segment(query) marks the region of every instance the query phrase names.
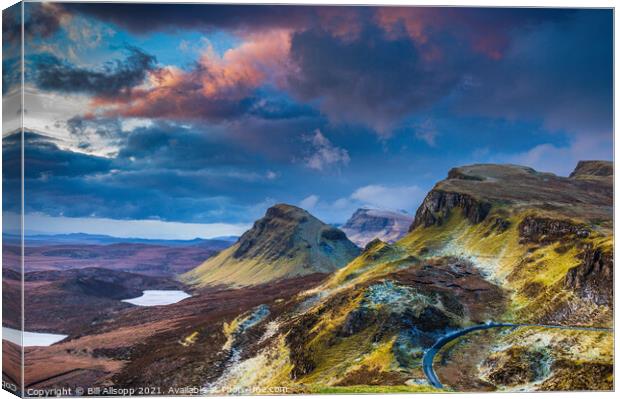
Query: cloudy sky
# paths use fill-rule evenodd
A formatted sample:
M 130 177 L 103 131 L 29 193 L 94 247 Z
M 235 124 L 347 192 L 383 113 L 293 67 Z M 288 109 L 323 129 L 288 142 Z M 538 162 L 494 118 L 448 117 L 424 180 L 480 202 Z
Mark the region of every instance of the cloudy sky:
M 612 14 L 611 10 L 357 7 L 340 7 L 26 3 L 26 212 L 35 220 L 48 220 L 48 231 L 80 230 L 101 232 L 97 226 L 117 226 L 103 232 L 119 235 L 132 223 L 148 220 L 143 236 L 153 234 L 154 225 L 173 236 L 184 236 L 183 223 L 241 231 L 273 203 L 284 202 L 302 206 L 328 223 L 344 222 L 358 206 L 369 206 L 414 212 L 427 191 L 454 166 L 481 162 L 516 163 L 567 176 L 579 159 L 612 159 Z M 17 61 L 10 40 L 15 37 L 10 11 L 4 14 L 4 93 L 15 87 L 19 76 L 10 72 Z M 7 137 L 2 151 L 6 160 L 16 156 L 15 140 Z M 9 174 L 5 176 L 5 188 L 18 180 Z M 202 236 L 215 235 L 209 227 Z

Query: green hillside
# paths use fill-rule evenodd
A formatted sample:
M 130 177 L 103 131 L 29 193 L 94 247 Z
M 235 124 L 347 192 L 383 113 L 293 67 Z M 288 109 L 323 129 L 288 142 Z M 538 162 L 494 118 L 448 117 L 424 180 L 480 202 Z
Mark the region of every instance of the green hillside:
M 222 285 L 235 287 L 260 284 L 279 279 L 318 273 L 330 273 L 344 266 L 359 253 L 359 249 L 347 239 L 343 232 L 322 222 L 302 209 L 290 205 L 280 204 L 268 209 L 264 217 L 257 221 L 252 228 L 242 235 L 234 245 L 182 276 L 182 280 L 190 284 L 200 286 L 213 285 Z
M 409 234 L 393 245 L 377 241 L 370 243 L 362 254 L 317 287 L 295 297 L 254 327 L 256 335 L 265 337 L 255 344 L 244 343 L 243 352 L 250 354 L 228 369 L 219 381 L 230 386 L 285 386 L 296 392 L 376 392 L 433 391 L 421 366 L 424 353 L 444 332 L 491 322 L 543 325 L 491 330 L 465 335 L 441 349 L 442 364 L 434 364 L 444 390 L 541 390 L 598 388 L 610 389 L 612 381 L 613 335 L 605 329 L 612 326 L 613 237 L 611 228 L 612 176 L 596 174 L 563 178 L 516 166 L 476 165 L 452 170 L 448 178 L 435 186 L 419 209 Z

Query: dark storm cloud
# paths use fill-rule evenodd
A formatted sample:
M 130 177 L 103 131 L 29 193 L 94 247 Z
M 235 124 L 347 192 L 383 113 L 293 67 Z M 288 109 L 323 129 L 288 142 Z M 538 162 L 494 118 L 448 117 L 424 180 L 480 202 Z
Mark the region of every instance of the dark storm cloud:
M 31 132 L 24 132 L 24 138 L 25 166 L 24 170 L 26 179 L 45 179 L 51 176 L 82 176 L 97 173 L 103 173 L 109 171 L 112 163 L 109 159 L 60 149 L 53 139 Z M 9 160 L 20 160 L 21 149 L 19 133 L 3 139 L 3 158 Z M 6 170 L 15 174 L 5 174 L 4 177 L 11 179 L 20 179 L 20 167 L 7 167 Z
M 9 7 L 2 11 L 2 25 L 3 47 L 11 44 L 19 46 L 21 42 L 21 3 Z
M 356 34 L 343 40 L 322 29 L 309 29 L 293 34 L 290 56 L 295 68 L 288 78 L 289 89 L 298 99 L 318 101 L 322 111 L 333 120 L 367 124 L 385 135 L 405 117 L 418 114 L 453 98 L 458 98 L 459 109 L 467 114 L 505 118 L 522 118 L 541 121 L 551 128 L 569 128 L 581 131 L 611 125 L 612 89 L 612 13 L 608 10 L 577 10 L 394 8 L 377 8 L 373 23 L 366 20 Z
M 455 93 L 464 101 L 461 110 L 474 114 L 508 117 L 515 114 L 550 120 L 546 113 L 551 110 L 559 120 L 566 110 L 560 103 L 580 98 L 590 104 L 569 115 L 580 125 L 607 115 L 595 111 L 608 108 L 609 96 L 602 98 L 596 84 L 611 86 L 598 73 L 592 74 L 585 63 L 577 68 L 556 60 L 586 57 L 605 43 L 591 31 L 612 28 L 609 21 L 585 21 L 580 14 L 595 15 L 597 10 L 517 9 L 407 7 L 316 7 L 135 4 L 64 4 L 64 12 L 82 14 L 115 24 L 132 32 L 146 33 L 159 30 L 216 29 L 240 33 L 241 45 L 232 49 L 228 59 L 202 54 L 193 67 L 183 69 L 168 67 L 153 72 L 155 87 L 127 92 L 128 85 L 116 84 L 106 85 L 92 103 L 96 106 L 106 106 L 110 116 L 215 122 L 230 121 L 249 115 L 265 119 L 296 118 L 316 107 L 333 121 L 367 125 L 386 136 L 406 117 L 427 111 Z M 283 103 L 263 98 L 259 90 L 266 85 L 274 85 L 305 104 Z M 135 68 L 113 68 L 103 75 L 115 76 L 115 71 L 124 72 L 134 84 L 145 76 L 138 71 L 152 69 L 148 58 L 139 58 L 146 63 Z M 606 62 L 595 53 L 592 64 L 594 71 Z M 264 37 L 259 36 L 285 27 L 287 34 Z M 55 74 L 63 76 L 68 68 L 61 64 Z M 92 70 L 77 70 L 90 79 Z M 565 54 L 561 48 L 572 49 L 573 54 Z M 608 10 L 598 10 L 601 14 L 611 15 Z M 574 86 L 564 81 L 578 81 Z M 544 86 L 542 96 L 536 91 Z
M 166 220 L 191 222 L 236 221 L 247 218 L 248 208 L 264 200 L 262 189 L 273 182 L 266 174 L 267 170 L 260 158 L 206 137 L 204 133 L 193 132 L 189 129 L 162 124 L 147 128 L 139 128 L 126 133 L 126 142 L 117 157 L 108 158 L 62 149 L 55 139 L 32 132 L 25 132 L 25 182 L 29 194 L 26 199 L 26 212 L 41 212 L 48 215 L 78 217 L 96 216 L 123 219 L 146 219 L 157 217 Z M 19 135 L 5 137 L 3 144 L 3 159 L 18 161 L 20 152 Z M 3 175 L 6 189 L 19 188 L 20 173 Z M 17 166 L 6 170 L 20 172 Z
M 609 133 L 612 129 L 613 101 L 613 14 L 608 10 L 586 10 L 572 13 L 571 18 L 558 23 L 546 25 L 540 29 L 527 31 L 515 38 L 511 48 L 502 59 L 495 63 L 482 65 L 472 81 L 463 91 L 458 108 L 464 112 L 494 117 L 506 117 L 512 119 L 541 119 L 549 129 L 562 129 L 581 134 Z
M 295 74 L 290 75 L 288 82 L 292 91 L 303 100 L 321 99 L 321 110 L 335 119 L 367 123 L 379 130 L 385 130 L 398 118 L 431 105 L 448 94 L 461 80 L 464 72 L 453 56 L 442 60 L 442 67 L 438 68 L 436 63 L 427 61 L 415 43 L 406 37 L 389 38 L 376 28 L 369 27 L 363 31 L 357 39 L 352 41 L 335 40 L 329 33 L 317 29 L 294 34 L 291 47 L 291 59 L 299 69 Z
M 292 118 L 282 118 L 278 119 L 248 116 L 231 121 L 226 124 L 226 134 L 229 140 L 234 141 L 237 146 L 250 153 L 258 154 L 271 162 L 279 162 L 290 163 L 302 155 L 308 144 L 303 141 L 303 137 L 318 128 L 323 128 L 327 123 L 326 117 L 318 116 L 303 116 Z
M 75 116 L 67 121 L 67 128 L 70 134 L 80 141 L 87 147 L 90 136 L 93 134 L 103 139 L 112 140 L 123 137 L 121 122 L 119 119 L 107 118 L 86 118 L 79 116 Z
M 227 137 L 215 128 L 209 129 L 198 129 L 164 121 L 158 121 L 150 124 L 146 127 L 136 127 L 130 131 L 124 130 L 122 120 L 118 118 L 94 117 L 86 118 L 77 116 L 67 121 L 67 128 L 72 136 L 78 140 L 80 150 L 97 150 L 92 146 L 95 144 L 118 149 L 114 154 L 113 167 L 121 170 L 138 169 L 142 168 L 185 169 L 195 170 L 207 167 L 218 166 L 240 166 L 248 163 L 252 155 L 231 144 Z
M 211 166 L 240 166 L 248 164 L 250 155 L 242 153 L 239 149 L 220 139 L 214 138 L 212 134 L 162 123 L 158 123 L 154 127 L 136 129 L 129 134 L 123 147 L 119 152 L 117 162 L 128 162 L 153 167 L 195 170 Z
M 515 30 L 535 28 L 541 24 L 566 20 L 576 11 L 571 9 L 517 8 L 483 8 L 471 7 L 467 8 L 451 7 L 377 7 L 375 11 L 374 21 L 386 31 L 394 35 L 405 35 L 422 44 L 428 43 L 432 46 L 443 36 L 450 35 L 471 52 L 481 54 L 492 59 L 498 59 L 502 57 L 504 52 L 511 44 Z
M 114 155 L 114 167 L 121 170 L 145 168 L 157 168 L 187 170 L 194 170 L 219 166 L 226 168 L 251 168 L 259 162 L 282 162 L 287 163 L 298 154 L 302 154 L 305 144 L 301 138 L 305 134 L 325 125 L 325 118 L 304 108 L 297 110 L 294 106 L 290 111 L 287 106 L 278 112 L 278 117 L 265 117 L 263 112 L 247 115 L 218 125 L 204 126 L 200 124 L 188 125 L 159 120 L 151 121 L 148 126 L 135 127 L 130 131 L 123 128 L 122 119 L 103 117 L 74 117 L 67 122 L 67 127 L 72 136 L 78 141 L 80 149 L 87 151 L 97 151 L 101 148 L 116 148 Z
M 142 83 L 146 77 L 148 72 L 154 70 L 156 61 L 154 57 L 135 47 L 128 47 L 124 50 L 128 53 L 126 59 L 110 61 L 97 69 L 87 68 L 76 66 L 53 55 L 40 55 L 33 58 L 34 78 L 36 85 L 42 89 L 68 93 L 82 93 L 106 97 L 127 94 L 134 87 Z
M 59 5 L 52 3 L 44 3 L 37 6 L 33 6 L 29 4 L 25 6 L 25 20 L 24 31 L 26 35 L 31 38 L 36 37 L 43 38 L 47 38 L 51 36 L 59 30 L 62 24 L 63 17 L 69 17 Z
M 61 5 L 52 3 L 25 3 L 24 10 L 24 34 L 26 39 L 43 38 L 48 38 L 57 32 L 61 27 L 63 18 L 68 18 L 69 16 Z M 21 2 L 3 11 L 3 42 L 19 42 L 21 37 L 22 24 L 21 13 Z
M 64 150 L 59 143 L 41 136 L 28 137 L 27 209 L 54 215 L 141 219 L 155 217 L 167 220 L 201 222 L 249 220 L 248 207 L 271 199 L 298 201 L 313 194 L 326 203 L 351 194 L 355 189 L 370 184 L 414 185 L 426 173 L 440 179 L 448 169 L 477 149 L 507 154 L 526 151 L 541 144 L 566 147 L 568 135 L 548 133 L 544 127 L 570 129 L 584 135 L 611 127 L 612 81 L 612 11 L 605 10 L 406 8 L 283 7 L 128 4 L 65 4 L 59 20 L 79 14 L 88 22 L 105 21 L 128 31 L 117 34 L 130 43 L 142 41 L 152 54 L 171 53 L 171 39 L 158 43 L 154 31 L 223 30 L 236 37 L 226 53 L 205 51 L 191 64 L 160 66 L 151 55 L 132 47 L 125 58 L 93 69 L 77 66 L 55 57 L 35 55 L 27 76 L 44 89 L 61 93 L 89 93 L 92 113 L 68 120 L 67 127 L 80 151 L 112 154 L 112 159 Z M 342 159 L 349 156 L 341 176 L 313 176 L 305 165 L 328 159 Z M 436 143 L 434 148 L 415 139 L 411 126 L 428 118 L 437 122 L 427 143 Z M 134 120 L 125 118 L 149 119 L 152 125 L 128 130 Z M 318 158 L 308 152 L 308 137 L 314 133 Z M 39 35 L 53 35 L 54 21 L 46 21 Z M 378 145 L 375 130 L 391 138 Z M 105 49 L 98 48 L 97 55 L 106 57 Z M 67 40 L 61 34 L 53 40 Z
M 20 10 L 21 2 L 2 11 L 2 27 L 3 31 L 2 50 L 2 94 L 4 95 L 20 87 L 21 79 L 21 15 Z
M 198 223 L 227 222 L 236 222 L 247 219 L 248 203 L 238 203 L 237 199 L 217 192 L 203 181 L 201 186 L 173 172 L 162 174 L 146 171 L 129 175 L 110 176 L 104 179 L 86 179 L 66 177 L 57 177 L 47 181 L 33 180 L 28 182 L 29 189 L 37 194 L 26 197 L 26 212 L 41 212 L 53 216 L 78 217 L 99 217 L 130 220 L 158 219 L 168 221 L 176 221 Z M 170 187 L 172 192 L 168 192 L 161 187 Z M 250 196 L 248 202 L 257 200 Z
M 73 176 L 65 174 L 32 176 L 25 181 L 30 193 L 37 193 L 26 198 L 26 207 L 28 212 L 41 212 L 52 216 L 88 217 L 93 215 L 117 219 L 149 219 L 155 217 L 163 220 L 193 222 L 236 222 L 247 218 L 242 210 L 262 201 L 264 183 L 257 179 L 219 170 L 202 169 L 197 171 L 178 169 L 162 169 L 155 167 L 149 167 L 143 164 L 140 168 L 123 170 L 113 169 L 99 173 L 84 174 L 83 176 Z M 63 154 L 62 159 L 72 159 L 72 155 Z
M 134 33 L 145 33 L 158 30 L 167 31 L 181 29 L 209 30 L 218 29 L 270 29 L 280 27 L 293 27 L 303 25 L 313 16 L 315 11 L 313 7 L 291 6 L 228 5 L 178 4 L 140 4 L 132 3 L 70 4 L 63 4 L 64 9 L 69 12 L 87 15 L 116 25 Z

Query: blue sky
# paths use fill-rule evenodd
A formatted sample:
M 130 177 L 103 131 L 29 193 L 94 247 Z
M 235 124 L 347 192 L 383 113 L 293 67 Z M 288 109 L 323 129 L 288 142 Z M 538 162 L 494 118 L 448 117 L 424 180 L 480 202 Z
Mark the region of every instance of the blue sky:
M 157 222 L 168 236 L 183 236 L 183 223 L 236 228 L 249 225 L 275 203 L 284 202 L 302 206 L 328 223 L 342 223 L 359 207 L 366 206 L 414 212 L 428 190 L 454 166 L 485 162 L 521 164 L 567 176 L 580 159 L 612 159 L 612 11 L 602 10 L 243 6 L 195 5 L 26 3 L 26 153 L 26 210 L 33 220 L 53 220 L 51 232 L 77 228 L 66 220 L 79 221 L 85 231 L 94 231 L 98 220 L 111 220 L 107 234 L 120 235 L 137 221 Z M 10 11 L 4 14 L 4 71 L 12 64 Z M 2 146 L 5 159 L 16 155 L 10 139 Z M 4 88 L 15 86 L 14 75 L 3 75 Z M 5 175 L 5 188 L 18 181 Z M 152 227 L 144 228 L 143 236 L 153 235 Z M 217 235 L 207 228 L 201 235 Z

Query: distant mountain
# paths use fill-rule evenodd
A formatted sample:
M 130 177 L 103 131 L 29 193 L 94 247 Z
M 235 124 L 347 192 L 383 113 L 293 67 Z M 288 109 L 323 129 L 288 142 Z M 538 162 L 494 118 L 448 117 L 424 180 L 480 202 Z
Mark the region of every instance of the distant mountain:
M 235 286 L 253 285 L 283 278 L 319 273 L 330 273 L 344 266 L 359 254 L 359 250 L 346 236 L 342 231 L 322 222 L 303 209 L 280 203 L 268 209 L 264 217 L 254 223 L 253 227 L 242 235 L 235 244 L 183 276 L 185 281 L 196 285 L 217 285 L 221 284 Z
M 208 239 L 195 238 L 191 240 L 177 240 L 137 238 L 127 238 L 104 235 L 81 233 L 72 233 L 68 234 L 34 234 L 24 236 L 28 246 L 68 244 L 99 245 L 104 245 L 124 243 L 169 246 L 192 246 L 207 247 L 211 249 L 222 249 L 227 248 L 230 244 L 238 239 L 238 237 L 230 236 L 225 236 Z M 5 233 L 3 236 L 4 241 L 10 243 L 18 243 L 20 238 L 19 235 Z
M 384 210 L 362 208 L 357 210 L 345 224 L 341 228 L 348 238 L 358 246 L 363 247 L 374 239 L 379 239 L 383 241 L 391 243 L 396 241 L 407 233 L 409 227 L 413 221 L 413 217 L 403 213 Z

